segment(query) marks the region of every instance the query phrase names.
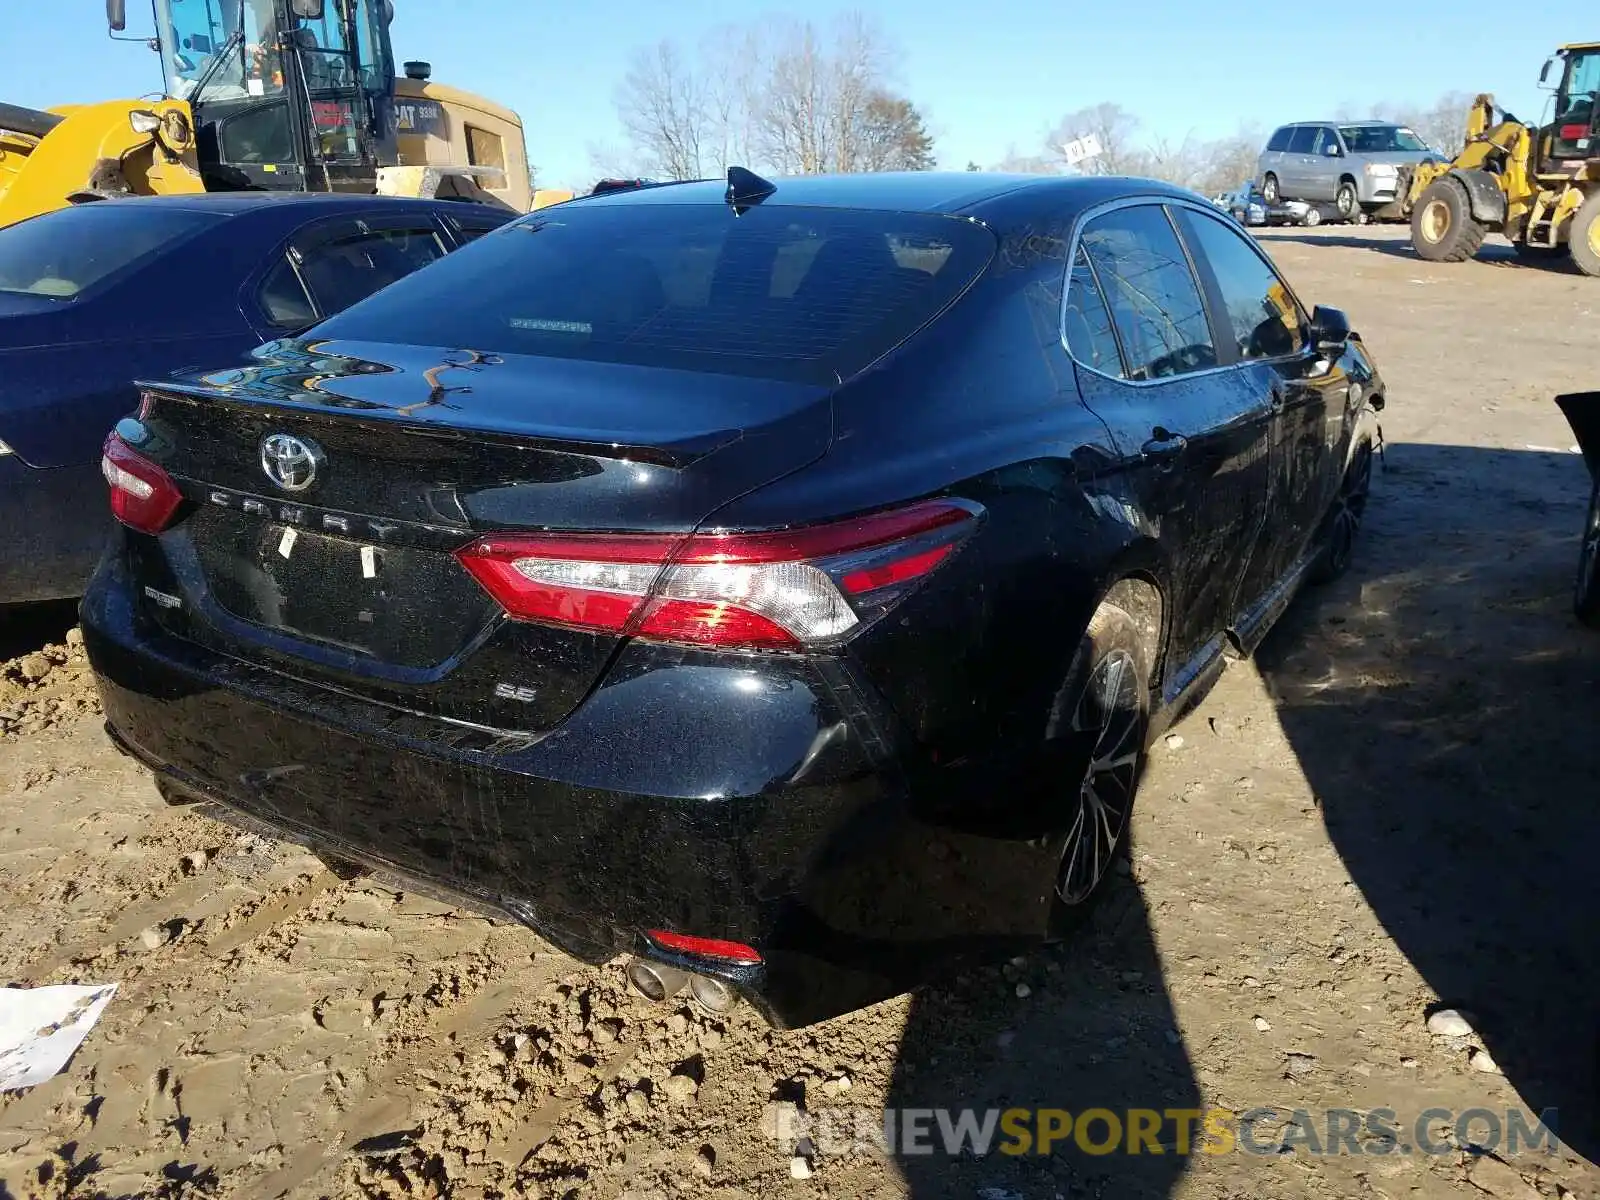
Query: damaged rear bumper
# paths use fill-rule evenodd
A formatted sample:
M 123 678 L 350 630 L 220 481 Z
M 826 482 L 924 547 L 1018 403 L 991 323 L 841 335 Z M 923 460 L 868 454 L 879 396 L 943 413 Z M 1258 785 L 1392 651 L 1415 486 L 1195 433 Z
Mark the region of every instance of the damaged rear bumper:
M 539 737 L 488 731 L 384 707 L 231 659 L 165 633 L 143 618 L 118 554 L 107 554 L 82 603 L 82 624 L 111 736 L 175 791 L 223 806 L 252 828 L 266 827 L 336 860 L 346 860 L 522 922 L 571 955 L 593 964 L 634 952 L 727 979 L 779 1027 L 808 1024 L 904 992 L 962 951 L 1010 952 L 1042 932 L 1050 865 L 1036 846 L 961 833 L 920 813 L 912 802 L 892 728 L 842 660 L 740 659 L 636 644 L 624 651 L 597 691 L 557 729 Z M 756 946 L 764 961 L 755 969 L 675 960 L 643 936 L 654 928 Z

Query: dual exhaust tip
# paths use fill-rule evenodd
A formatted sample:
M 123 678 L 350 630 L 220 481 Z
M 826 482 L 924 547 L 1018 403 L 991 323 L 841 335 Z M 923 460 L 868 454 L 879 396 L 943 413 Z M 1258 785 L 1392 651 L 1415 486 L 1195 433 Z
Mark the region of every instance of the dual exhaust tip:
M 724 981 L 639 957 L 629 959 L 626 970 L 629 983 L 644 997 L 654 1002 L 664 1002 L 679 994 L 687 985 L 696 1004 L 709 1013 L 720 1015 L 734 1007 L 738 1000 L 738 993 Z

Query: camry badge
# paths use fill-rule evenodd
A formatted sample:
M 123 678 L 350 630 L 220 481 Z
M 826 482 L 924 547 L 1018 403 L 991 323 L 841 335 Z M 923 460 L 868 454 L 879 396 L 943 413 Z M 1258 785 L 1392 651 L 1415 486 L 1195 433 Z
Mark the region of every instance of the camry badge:
M 266 476 L 281 489 L 290 492 L 302 492 L 314 484 L 324 460 L 323 452 L 315 443 L 290 434 L 276 433 L 265 437 L 260 444 L 260 464 Z

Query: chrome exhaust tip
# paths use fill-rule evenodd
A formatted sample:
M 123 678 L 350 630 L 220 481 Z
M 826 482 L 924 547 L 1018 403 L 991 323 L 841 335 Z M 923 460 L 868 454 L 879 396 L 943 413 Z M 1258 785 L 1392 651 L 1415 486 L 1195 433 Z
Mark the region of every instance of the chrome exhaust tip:
M 737 1004 L 739 997 L 737 992 L 728 984 L 720 979 L 696 974 L 691 976 L 689 982 L 692 998 L 698 1005 L 709 1013 L 718 1015 L 726 1013 Z
M 626 975 L 631 985 L 644 997 L 655 1002 L 662 1002 L 678 994 L 688 981 L 688 973 L 680 969 L 651 961 L 643 958 L 635 957 L 629 960 L 626 969 Z

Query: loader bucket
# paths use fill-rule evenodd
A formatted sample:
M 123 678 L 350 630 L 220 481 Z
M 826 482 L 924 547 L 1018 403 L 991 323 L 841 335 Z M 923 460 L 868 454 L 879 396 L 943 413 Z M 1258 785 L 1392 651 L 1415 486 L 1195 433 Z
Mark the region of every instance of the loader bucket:
M 1556 397 L 1556 403 L 1568 420 L 1591 475 L 1596 481 L 1600 483 L 1600 392 L 1563 394 Z

